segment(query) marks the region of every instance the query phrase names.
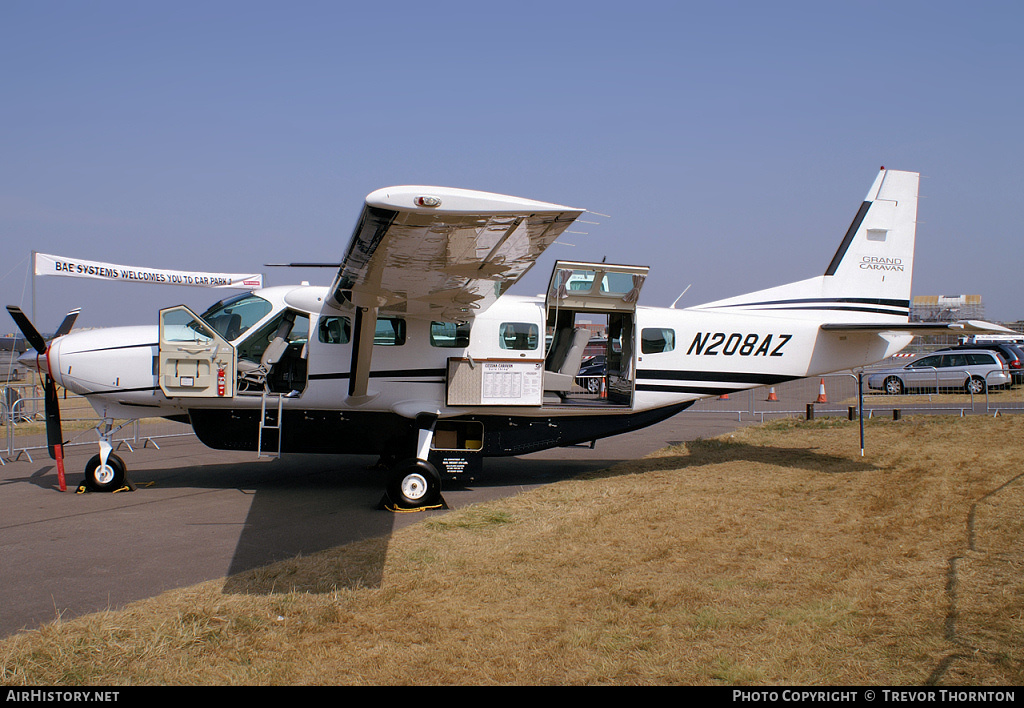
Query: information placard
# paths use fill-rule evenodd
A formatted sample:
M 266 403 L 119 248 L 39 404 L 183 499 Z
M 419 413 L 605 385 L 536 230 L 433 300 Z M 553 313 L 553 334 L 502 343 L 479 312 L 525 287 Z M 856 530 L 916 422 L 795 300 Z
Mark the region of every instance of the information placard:
M 511 405 L 541 405 L 543 401 L 543 360 L 487 360 L 449 359 L 447 401 L 448 405 L 484 405 L 488 406 Z

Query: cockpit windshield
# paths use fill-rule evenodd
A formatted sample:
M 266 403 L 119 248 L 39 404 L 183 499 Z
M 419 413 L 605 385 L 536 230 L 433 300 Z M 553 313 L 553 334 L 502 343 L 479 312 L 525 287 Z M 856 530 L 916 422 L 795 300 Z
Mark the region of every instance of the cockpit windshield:
M 244 293 L 226 299 L 219 302 L 202 314 L 202 319 L 206 322 L 219 334 L 228 341 L 234 341 L 273 310 L 271 303 L 264 299 L 250 293 Z

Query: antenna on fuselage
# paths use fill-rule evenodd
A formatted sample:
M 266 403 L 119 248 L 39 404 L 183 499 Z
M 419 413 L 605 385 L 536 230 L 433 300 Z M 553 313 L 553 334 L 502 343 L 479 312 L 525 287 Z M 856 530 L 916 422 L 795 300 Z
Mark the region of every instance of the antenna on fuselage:
M 670 309 L 675 309 L 677 303 L 690 288 L 693 284 L 691 282 L 673 302 L 670 307 Z

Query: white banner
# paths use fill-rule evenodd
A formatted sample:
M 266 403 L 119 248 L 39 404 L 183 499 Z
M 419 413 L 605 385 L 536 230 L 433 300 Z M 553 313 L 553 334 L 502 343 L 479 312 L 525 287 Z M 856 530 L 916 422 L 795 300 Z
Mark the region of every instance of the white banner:
M 211 288 L 229 288 L 250 289 L 261 288 L 263 283 L 263 274 L 241 274 L 186 271 L 118 265 L 39 253 L 35 253 L 35 274 L 96 279 L 101 280 L 148 284 L 189 286 Z

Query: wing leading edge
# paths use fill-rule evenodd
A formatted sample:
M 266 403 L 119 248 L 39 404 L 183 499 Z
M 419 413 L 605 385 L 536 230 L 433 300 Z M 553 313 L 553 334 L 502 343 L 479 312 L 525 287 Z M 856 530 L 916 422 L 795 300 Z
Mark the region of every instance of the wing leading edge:
M 485 310 L 532 267 L 541 253 L 563 233 L 584 210 L 503 195 L 460 189 L 422 186 L 401 186 L 381 189 L 369 194 L 330 292 L 333 307 L 345 308 L 351 306 L 376 308 L 383 313 L 397 313 L 448 321 L 466 320 Z

